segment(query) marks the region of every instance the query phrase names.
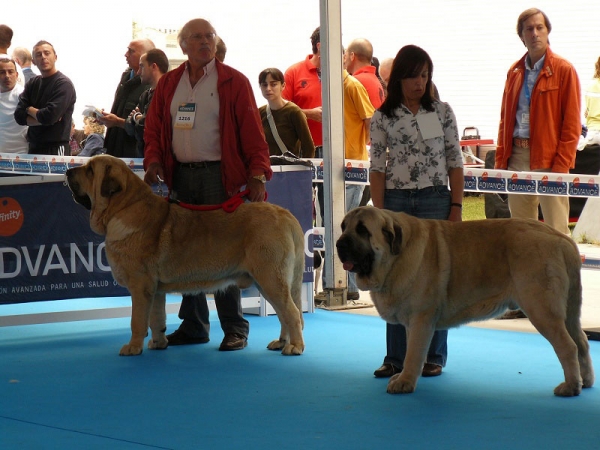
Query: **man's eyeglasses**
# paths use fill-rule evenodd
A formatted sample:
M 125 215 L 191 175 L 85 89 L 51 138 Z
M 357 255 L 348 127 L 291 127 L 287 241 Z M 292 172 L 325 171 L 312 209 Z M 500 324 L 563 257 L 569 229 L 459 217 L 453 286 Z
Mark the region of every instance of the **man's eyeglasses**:
M 198 42 L 203 40 L 204 39 L 208 40 L 206 41 L 211 41 L 215 39 L 215 33 L 203 33 L 205 34 L 199 33 L 194 33 L 196 34 L 192 34 L 187 37 L 187 40 L 194 41 Z

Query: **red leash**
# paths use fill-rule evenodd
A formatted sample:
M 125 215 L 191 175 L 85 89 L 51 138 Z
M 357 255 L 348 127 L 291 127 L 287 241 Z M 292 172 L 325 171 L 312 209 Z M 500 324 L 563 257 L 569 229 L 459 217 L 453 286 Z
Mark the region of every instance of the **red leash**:
M 222 209 L 227 213 L 231 213 L 235 211 L 240 205 L 244 203 L 244 198 L 249 194 L 250 190 L 246 189 L 246 190 L 239 193 L 235 195 L 223 203 L 216 205 L 197 205 L 186 203 L 181 202 L 176 200 L 166 198 L 170 203 L 174 203 L 182 207 L 190 210 L 201 211 L 210 211 Z M 265 191 L 265 202 L 267 199 L 267 194 Z

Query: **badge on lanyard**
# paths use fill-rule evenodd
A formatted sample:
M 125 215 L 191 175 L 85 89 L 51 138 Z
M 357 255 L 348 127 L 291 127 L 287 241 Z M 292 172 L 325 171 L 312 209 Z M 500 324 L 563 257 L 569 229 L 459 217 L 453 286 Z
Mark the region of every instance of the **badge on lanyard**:
M 522 114 L 521 123 L 524 124 L 529 124 L 529 120 L 530 114 L 528 113 L 523 112 Z
M 420 114 L 416 116 L 417 123 L 422 136 L 423 140 L 427 140 L 445 135 L 438 117 L 435 112 L 429 112 L 425 114 Z
M 178 109 L 175 121 L 174 128 L 179 129 L 193 129 L 194 123 L 196 106 L 195 103 L 183 103 L 178 106 Z

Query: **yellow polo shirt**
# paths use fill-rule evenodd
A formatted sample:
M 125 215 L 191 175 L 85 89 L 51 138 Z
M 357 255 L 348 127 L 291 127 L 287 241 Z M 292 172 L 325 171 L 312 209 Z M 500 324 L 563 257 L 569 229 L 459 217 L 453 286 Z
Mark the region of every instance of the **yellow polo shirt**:
M 367 129 L 364 124 L 364 119 L 371 118 L 375 110 L 370 101 L 367 91 L 359 81 L 344 70 L 343 73 L 344 80 L 343 84 L 344 88 L 344 118 L 345 140 L 345 159 L 368 160 L 368 156 L 366 147 Z

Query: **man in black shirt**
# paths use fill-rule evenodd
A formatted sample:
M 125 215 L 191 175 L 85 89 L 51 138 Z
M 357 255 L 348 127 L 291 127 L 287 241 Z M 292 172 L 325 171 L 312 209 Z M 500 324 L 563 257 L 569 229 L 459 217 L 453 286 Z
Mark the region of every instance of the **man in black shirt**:
M 125 55 L 128 66 L 121 77 L 110 113 L 103 112 L 103 116 L 97 118 L 98 122 L 107 127 L 104 145 L 108 154 L 118 157 L 140 157 L 144 156 L 138 152 L 135 137 L 127 134 L 124 128 L 125 121 L 138 103 L 141 94 L 151 86 L 143 84 L 138 73 L 139 69 L 140 57 L 155 47 L 152 41 L 148 39 L 139 39 L 130 42 Z
M 56 69 L 57 55 L 53 46 L 48 41 L 40 41 L 33 47 L 32 58 L 34 63 L 39 69 L 41 76 L 36 76 L 27 83 L 23 92 L 20 96 L 14 115 L 17 123 L 28 126 L 27 138 L 29 145 L 29 153 L 49 155 L 70 155 L 70 148 L 69 144 L 72 116 L 76 99 L 75 89 L 70 79 Z
M 141 94 L 138 105 L 130 114 L 124 123 L 124 128 L 128 135 L 135 137 L 137 142 L 137 153 L 144 156 L 144 136 L 145 118 L 157 85 L 162 76 L 169 70 L 169 60 L 165 53 L 159 49 L 151 49 L 140 57 L 140 68 L 139 73 L 142 84 L 147 84 L 151 86 Z

